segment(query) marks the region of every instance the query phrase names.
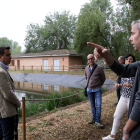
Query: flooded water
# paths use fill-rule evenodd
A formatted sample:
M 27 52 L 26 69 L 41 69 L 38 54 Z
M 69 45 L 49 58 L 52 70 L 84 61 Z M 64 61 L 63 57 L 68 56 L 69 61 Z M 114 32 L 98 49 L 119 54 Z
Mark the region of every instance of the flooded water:
M 15 89 L 16 89 L 15 93 L 20 100 L 22 100 L 22 97 L 25 97 L 27 99 L 41 99 L 45 97 L 47 97 L 47 95 L 56 91 L 58 92 L 62 92 L 66 90 L 73 89 L 70 87 L 57 86 L 53 85 L 41 84 L 36 83 L 24 82 L 14 81 Z

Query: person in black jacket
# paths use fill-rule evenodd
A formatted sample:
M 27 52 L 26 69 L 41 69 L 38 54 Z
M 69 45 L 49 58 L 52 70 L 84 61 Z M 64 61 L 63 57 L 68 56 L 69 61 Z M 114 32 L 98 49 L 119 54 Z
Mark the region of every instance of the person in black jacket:
M 102 138 L 102 140 L 115 140 L 115 137 L 120 125 L 121 121 L 121 119 L 126 111 L 128 111 L 129 107 L 129 104 L 132 91 L 132 87 L 134 82 L 135 76 L 134 78 L 135 74 L 133 77 L 125 78 L 121 77 L 120 80 L 121 80 L 120 84 L 115 84 L 116 88 L 120 88 L 121 89 L 120 94 L 121 92 L 121 96 L 116 108 L 115 112 L 113 116 L 114 116 L 113 123 L 112 127 L 111 132 L 110 134 Z M 134 63 L 135 61 L 135 57 L 131 54 L 129 54 L 125 56 L 125 65 L 129 64 L 130 63 Z
M 106 49 L 103 47 L 94 43 L 88 42 L 87 43 L 87 44 L 92 46 L 95 47 L 94 54 L 94 55 L 96 59 L 102 57 L 104 58 L 107 64 L 116 74 L 120 75 L 125 78 L 126 77 L 133 77 L 135 74 L 135 80 L 133 85 L 132 94 L 130 100 L 128 115 L 128 121 L 127 121 L 125 126 L 123 129 L 123 140 L 140 140 L 140 61 L 135 63 L 129 64 L 125 66 L 121 64 L 114 60 L 114 59 L 107 49 Z M 131 36 L 129 39 L 129 40 L 133 46 L 136 51 L 140 52 L 140 18 L 139 20 L 132 22 Z

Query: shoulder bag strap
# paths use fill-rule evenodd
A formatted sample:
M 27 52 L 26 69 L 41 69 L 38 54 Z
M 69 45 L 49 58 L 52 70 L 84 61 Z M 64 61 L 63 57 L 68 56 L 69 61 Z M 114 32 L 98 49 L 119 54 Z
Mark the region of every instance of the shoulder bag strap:
M 90 78 L 97 66 L 96 62 L 95 65 L 92 70 L 91 74 L 88 80 L 86 88 L 87 86 L 88 88 L 88 85 Z

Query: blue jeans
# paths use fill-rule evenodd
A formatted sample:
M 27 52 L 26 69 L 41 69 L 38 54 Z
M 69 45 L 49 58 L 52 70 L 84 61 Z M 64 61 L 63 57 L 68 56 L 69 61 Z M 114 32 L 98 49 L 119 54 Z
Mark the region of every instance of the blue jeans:
M 120 88 L 118 88 L 116 89 L 118 100 L 119 101 L 121 95 L 120 92 Z M 117 84 L 120 84 L 121 82 L 118 78 L 117 80 Z
M 17 116 L 11 116 L 13 117 L 4 118 L 0 118 L 0 140 L 13 140 L 14 138 L 14 131 L 16 118 L 15 117 Z
M 87 92 L 91 107 L 91 111 L 93 116 L 92 115 L 93 119 L 97 122 L 100 122 L 101 112 L 101 107 L 102 99 L 101 90 L 100 90 L 96 92 L 91 92 L 90 90 Z M 95 105 L 96 102 L 96 107 Z

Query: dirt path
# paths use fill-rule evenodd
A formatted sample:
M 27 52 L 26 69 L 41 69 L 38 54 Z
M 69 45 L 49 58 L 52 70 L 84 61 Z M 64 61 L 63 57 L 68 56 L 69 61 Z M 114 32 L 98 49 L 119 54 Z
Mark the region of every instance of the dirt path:
M 102 100 L 102 115 L 101 120 L 105 127 L 106 128 L 102 129 L 97 128 L 94 124 L 89 126 L 88 122 L 91 118 L 91 113 L 89 101 L 86 101 L 72 105 L 62 108 L 58 109 L 57 111 L 53 111 L 48 113 L 42 113 L 35 117 L 31 117 L 27 118 L 26 135 L 27 140 L 101 140 L 102 137 L 107 135 L 110 133 L 112 125 L 113 119 L 113 115 L 116 107 L 114 104 L 117 100 L 116 92 L 113 90 L 114 91 L 109 91 L 109 93 L 104 94 Z M 123 126 L 124 126 L 127 119 L 127 113 L 125 113 L 121 121 L 121 125 L 118 131 L 116 136 L 116 140 L 121 140 L 122 136 L 122 132 Z M 22 124 L 19 124 L 19 140 L 22 140 Z

